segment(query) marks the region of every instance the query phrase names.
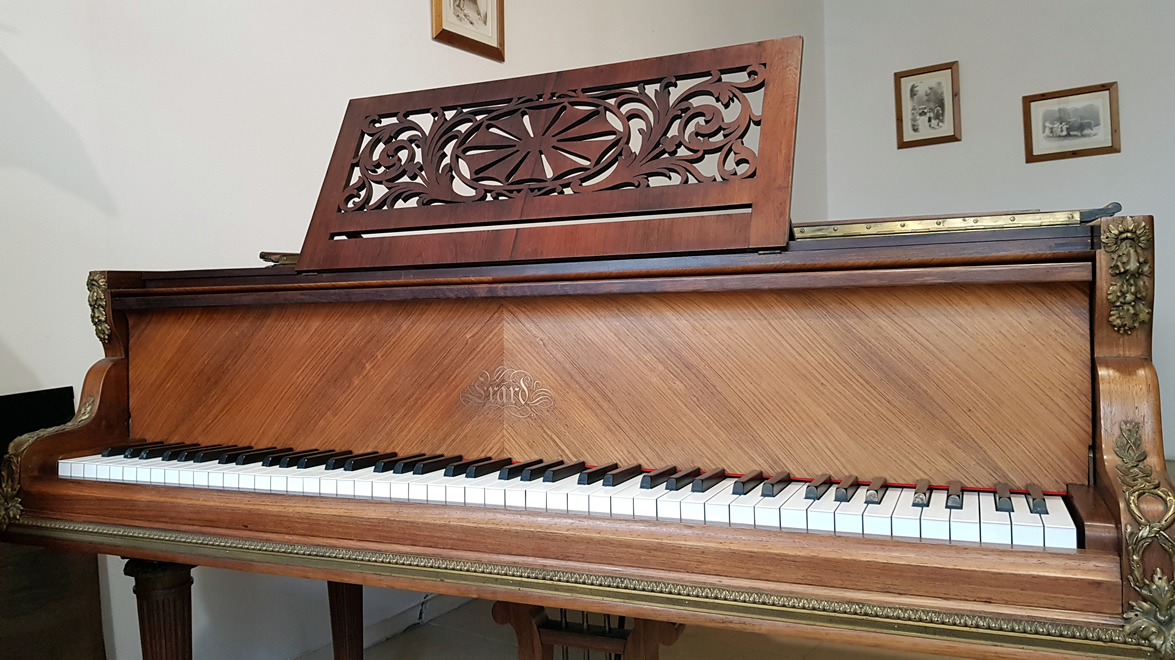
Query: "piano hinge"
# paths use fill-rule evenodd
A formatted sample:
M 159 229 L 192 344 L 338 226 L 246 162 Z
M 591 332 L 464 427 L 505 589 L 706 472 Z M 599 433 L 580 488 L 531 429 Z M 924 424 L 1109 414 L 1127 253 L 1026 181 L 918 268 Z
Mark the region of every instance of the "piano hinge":
M 951 217 L 941 217 L 880 220 L 865 222 L 834 223 L 794 227 L 796 239 L 806 239 L 926 233 L 949 231 L 983 230 L 1034 227 L 1076 225 L 1090 222 L 1095 219 L 1114 215 L 1121 210 L 1121 205 L 1115 202 L 1099 209 L 1046 212 L 1016 212 L 1003 214 Z
M 270 252 L 262 251 L 259 255 L 260 259 L 271 264 L 270 267 L 281 266 L 295 266 L 299 260 L 300 253 L 277 252 Z

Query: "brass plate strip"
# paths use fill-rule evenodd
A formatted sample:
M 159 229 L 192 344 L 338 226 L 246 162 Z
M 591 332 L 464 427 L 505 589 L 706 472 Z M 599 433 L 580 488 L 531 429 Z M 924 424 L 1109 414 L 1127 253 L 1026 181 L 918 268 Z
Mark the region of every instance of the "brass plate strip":
M 900 234 L 912 234 L 948 231 L 981 230 L 1072 225 L 1080 224 L 1080 213 L 1076 211 L 1014 214 L 984 216 L 973 216 L 911 220 L 899 220 L 855 223 L 796 226 L 794 230 L 796 239 L 807 239 Z
M 451 583 L 640 606 L 661 607 L 702 614 L 950 640 L 967 643 L 1068 652 L 1110 658 L 1140 658 L 1148 656 L 1142 641 L 1127 636 L 1123 629 L 952 613 L 920 608 L 895 607 L 798 597 L 756 592 L 492 563 L 310 545 L 240 539 L 222 536 L 98 523 L 79 523 L 26 516 L 8 529 L 11 535 L 112 546 L 119 554 L 134 555 L 134 550 L 178 553 L 194 560 L 202 557 L 344 571 L 352 573 Z

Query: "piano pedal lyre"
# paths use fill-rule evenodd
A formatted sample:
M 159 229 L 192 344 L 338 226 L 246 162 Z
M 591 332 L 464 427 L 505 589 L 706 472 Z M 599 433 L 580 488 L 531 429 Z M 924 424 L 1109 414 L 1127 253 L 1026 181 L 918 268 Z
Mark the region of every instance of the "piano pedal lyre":
M 644 619 L 616 618 L 614 626 L 612 615 L 598 615 L 604 618 L 598 625 L 591 622 L 592 614 L 581 612 L 580 625 L 569 624 L 566 609 L 560 610 L 559 621 L 553 621 L 548 616 L 546 607 L 499 601 L 493 605 L 492 614 L 496 623 L 513 626 L 518 642 L 519 660 L 554 660 L 556 647 L 560 647 L 562 658 L 568 658 L 570 649 L 581 649 L 584 658 L 601 657 L 592 653 L 602 653 L 607 660 L 658 660 L 660 646 L 674 644 L 683 630 L 683 625 Z

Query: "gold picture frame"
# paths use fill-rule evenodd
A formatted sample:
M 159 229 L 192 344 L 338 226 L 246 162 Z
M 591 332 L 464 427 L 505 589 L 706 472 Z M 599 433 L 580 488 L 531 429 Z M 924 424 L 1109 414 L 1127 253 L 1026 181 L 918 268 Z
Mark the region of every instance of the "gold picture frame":
M 434 40 L 501 62 L 505 61 L 504 0 L 432 0 L 432 31 Z
M 1025 155 L 1027 163 L 1115 153 L 1121 152 L 1119 128 L 1117 81 L 1031 95 L 1022 97 Z
M 961 117 L 959 71 L 958 60 L 945 63 L 896 72 L 894 76 L 897 143 L 898 149 L 961 141 Z

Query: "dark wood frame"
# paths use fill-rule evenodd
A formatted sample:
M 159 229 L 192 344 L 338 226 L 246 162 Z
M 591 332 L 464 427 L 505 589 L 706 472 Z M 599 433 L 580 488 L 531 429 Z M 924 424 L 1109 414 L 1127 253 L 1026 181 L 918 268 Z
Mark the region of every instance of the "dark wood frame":
M 897 134 L 897 149 L 961 141 L 961 116 L 959 70 L 958 61 L 944 63 L 896 72 L 894 76 L 895 104 L 895 122 Z M 951 74 L 952 93 L 951 100 L 954 131 L 952 135 L 947 135 L 931 138 L 911 140 L 906 140 L 904 136 L 905 117 L 902 108 L 902 79 L 942 71 L 949 69 Z
M 504 0 L 497 0 L 497 14 L 498 18 L 497 35 L 497 46 L 495 47 L 446 29 L 443 24 L 443 10 L 442 3 L 448 0 L 432 0 L 432 35 L 433 39 L 466 51 L 474 53 L 499 62 L 505 62 L 505 31 Z
M 1115 153 L 1119 153 L 1121 149 L 1119 126 L 1118 99 L 1117 81 L 1030 95 L 1022 97 L 1022 108 L 1024 127 L 1025 163 L 1038 162 Z M 1033 135 L 1031 105 L 1040 101 L 1099 92 L 1107 91 L 1109 95 L 1111 146 L 1071 150 L 1039 155 L 1033 153 Z

